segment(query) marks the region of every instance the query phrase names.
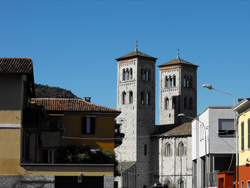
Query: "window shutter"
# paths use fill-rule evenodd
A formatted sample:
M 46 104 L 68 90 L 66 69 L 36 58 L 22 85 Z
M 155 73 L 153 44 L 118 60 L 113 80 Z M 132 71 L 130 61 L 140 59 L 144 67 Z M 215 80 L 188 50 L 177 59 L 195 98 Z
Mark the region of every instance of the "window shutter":
M 91 123 L 90 132 L 91 134 L 95 134 L 95 117 L 91 117 Z
M 81 129 L 82 134 L 86 134 L 86 117 L 82 117 L 82 131 Z

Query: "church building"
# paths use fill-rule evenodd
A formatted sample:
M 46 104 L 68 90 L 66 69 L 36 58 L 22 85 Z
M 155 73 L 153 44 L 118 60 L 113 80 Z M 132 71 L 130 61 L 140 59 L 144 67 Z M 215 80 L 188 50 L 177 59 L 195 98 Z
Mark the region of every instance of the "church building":
M 177 58 L 159 66 L 159 86 L 159 125 L 155 125 L 155 66 L 157 58 L 151 56 L 141 52 L 136 48 L 134 51 L 117 59 L 117 109 L 122 112 L 117 118 L 117 123 L 121 125 L 121 132 L 125 134 L 121 145 L 115 149 L 117 159 L 119 163 L 120 176 L 117 177 L 118 187 L 135 188 L 133 187 L 143 188 L 152 187 L 158 185 L 166 187 L 191 187 L 192 183 L 191 135 L 191 126 L 189 117 L 196 117 L 197 109 L 197 66 L 186 61 L 180 58 L 178 53 Z M 186 116 L 177 116 L 182 113 L 186 114 Z

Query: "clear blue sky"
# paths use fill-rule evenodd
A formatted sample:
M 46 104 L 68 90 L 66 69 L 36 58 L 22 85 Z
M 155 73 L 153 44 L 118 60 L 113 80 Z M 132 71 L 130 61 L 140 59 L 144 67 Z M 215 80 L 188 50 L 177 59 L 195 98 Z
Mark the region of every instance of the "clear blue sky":
M 224 94 L 202 88 L 202 84 L 209 83 L 216 88 L 233 94 L 238 98 L 250 97 L 249 77 L 250 67 L 250 1 L 246 0 L 168 0 L 135 0 L 131 1 L 113 0 L 30 0 L 0 0 L 0 57 L 27 57 L 32 58 L 34 65 L 34 74 L 36 83 L 65 88 L 82 98 L 86 96 L 92 97 L 92 102 L 116 109 L 116 89 L 117 67 L 115 59 L 134 50 L 136 40 L 139 40 L 139 50 L 145 53 L 158 58 L 156 66 L 176 58 L 176 52 L 179 47 L 181 58 L 199 66 L 198 71 L 198 113 L 202 112 L 207 106 L 218 105 L 233 105 L 233 98 Z M 159 81 L 158 68 L 156 68 L 156 123 L 158 123 L 158 95 Z

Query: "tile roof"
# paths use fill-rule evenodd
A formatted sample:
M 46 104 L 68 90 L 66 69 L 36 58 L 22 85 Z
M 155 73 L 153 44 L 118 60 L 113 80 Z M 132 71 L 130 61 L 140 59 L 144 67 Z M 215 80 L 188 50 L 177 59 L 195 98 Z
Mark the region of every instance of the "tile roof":
M 172 127 L 174 126 L 170 127 L 173 129 L 171 129 L 161 135 L 164 136 L 184 136 L 191 135 L 192 133 L 192 127 L 190 122 L 186 122 L 188 123 L 184 123 L 178 126 Z
M 159 67 L 163 67 L 167 66 L 176 65 L 182 64 L 187 65 L 198 67 L 198 66 L 186 61 L 182 59 L 177 57 L 177 58 L 172 60 L 168 62 L 158 66 Z
M 81 99 L 73 98 L 75 99 L 69 98 L 32 98 L 31 101 L 31 103 L 42 106 L 44 107 L 46 111 L 57 111 L 66 112 L 64 111 L 71 112 L 106 112 L 115 113 L 119 114 L 121 112 L 118 110 L 106 107 L 88 102 Z
M 0 58 L 0 73 L 24 74 L 33 74 L 33 69 L 32 60 L 29 58 Z
M 139 57 L 148 58 L 154 60 L 158 59 L 156 58 L 141 52 L 136 49 L 136 50 L 119 58 L 115 59 L 118 60 L 116 61 L 123 60 L 131 58 Z

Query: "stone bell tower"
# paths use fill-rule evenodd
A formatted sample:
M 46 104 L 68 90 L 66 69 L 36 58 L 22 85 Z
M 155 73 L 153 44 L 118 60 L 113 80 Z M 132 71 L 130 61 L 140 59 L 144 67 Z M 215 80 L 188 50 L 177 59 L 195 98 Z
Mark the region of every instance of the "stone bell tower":
M 121 126 L 121 132 L 125 134 L 121 145 L 116 148 L 116 152 L 122 157 L 117 157 L 118 161 L 127 162 L 135 162 L 136 168 L 136 187 L 149 186 L 149 176 L 143 172 L 149 172 L 150 154 L 150 134 L 154 133 L 155 119 L 155 68 L 156 58 L 140 52 L 137 48 L 132 52 L 117 59 L 117 69 L 118 67 L 117 76 L 117 107 L 122 113 L 117 117 L 117 121 Z
M 188 62 L 184 60 L 179 57 L 179 51 L 177 54 L 177 58 L 159 66 L 159 77 L 160 81 L 159 92 L 159 124 L 161 125 L 174 124 L 178 124 L 183 123 L 189 120 L 185 117 L 178 117 L 178 113 L 184 113 L 189 116 L 196 117 L 197 111 L 197 68 L 198 66 Z

